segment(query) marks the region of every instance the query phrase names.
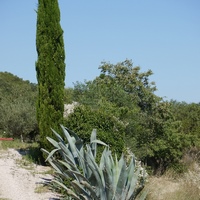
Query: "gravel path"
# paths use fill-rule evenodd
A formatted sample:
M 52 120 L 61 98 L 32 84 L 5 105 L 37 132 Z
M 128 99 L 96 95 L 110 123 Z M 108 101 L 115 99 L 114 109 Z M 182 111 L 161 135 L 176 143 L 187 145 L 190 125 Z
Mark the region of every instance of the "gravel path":
M 34 191 L 41 190 L 42 190 L 45 177 L 46 178 L 48 179 L 52 177 L 44 172 L 49 170 L 49 168 L 48 167 L 32 165 L 28 166 L 26 164 L 22 157 L 17 151 L 13 149 L 10 149 L 6 151 L 0 151 L 0 199 L 11 200 L 57 200 L 60 198 L 56 198 L 56 196 L 49 191 L 44 192 L 44 191 L 37 193 Z

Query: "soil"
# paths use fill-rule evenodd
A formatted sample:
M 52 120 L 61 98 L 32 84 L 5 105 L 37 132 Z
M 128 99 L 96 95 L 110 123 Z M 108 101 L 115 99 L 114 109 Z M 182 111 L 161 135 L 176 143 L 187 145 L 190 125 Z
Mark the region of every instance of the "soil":
M 49 190 L 48 191 L 48 187 L 44 187 L 45 182 L 53 177 L 47 173 L 50 169 L 49 167 L 32 164 L 23 159 L 21 154 L 17 150 L 11 149 L 7 150 L 1 150 L 0 153 L 0 200 L 55 200 L 59 200 L 59 198 Z

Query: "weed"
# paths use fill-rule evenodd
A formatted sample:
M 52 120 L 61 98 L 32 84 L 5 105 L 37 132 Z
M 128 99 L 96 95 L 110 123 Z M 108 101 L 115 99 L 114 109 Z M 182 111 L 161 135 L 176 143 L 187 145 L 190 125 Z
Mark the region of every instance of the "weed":
M 47 185 L 38 185 L 35 189 L 35 193 L 44 193 L 49 192 L 49 189 Z
M 16 162 L 18 166 L 19 164 L 20 168 L 28 169 L 29 170 L 33 170 L 34 168 L 34 167 L 33 163 L 28 160 L 24 158 L 20 159 L 17 159 Z

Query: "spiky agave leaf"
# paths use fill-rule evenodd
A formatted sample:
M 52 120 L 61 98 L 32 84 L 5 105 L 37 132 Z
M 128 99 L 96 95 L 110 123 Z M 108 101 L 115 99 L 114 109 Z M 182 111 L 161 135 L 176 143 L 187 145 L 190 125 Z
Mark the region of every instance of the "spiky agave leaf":
M 53 149 L 49 154 L 45 161 L 45 162 L 49 160 L 51 157 L 52 159 L 52 156 L 60 149 Z
M 90 144 L 92 145 L 90 145 L 94 158 L 96 158 L 97 150 L 97 143 L 93 142 L 95 143 L 91 143 L 95 140 L 96 140 L 96 129 L 93 129 L 90 139 Z
M 64 189 L 65 189 L 65 190 L 69 196 L 70 196 L 77 200 L 81 200 L 80 199 L 76 194 L 76 193 L 67 187 L 62 183 L 56 180 L 53 180 L 53 182 L 54 182 Z
M 59 148 L 58 142 L 53 139 L 49 137 L 46 137 L 49 142 L 56 148 Z
M 74 137 L 71 137 L 67 130 L 62 126 L 63 132 L 67 140 L 71 151 L 75 159 L 77 159 L 77 157 L 78 157 L 75 143 L 76 141 Z
M 96 191 L 95 187 L 92 187 L 90 183 L 87 181 L 81 181 L 80 183 L 86 188 L 88 189 L 91 195 L 95 200 L 98 199 L 97 194 L 96 196 Z
M 123 156 L 122 156 L 119 162 L 120 163 L 119 166 L 119 174 L 117 183 L 116 187 L 115 196 L 119 198 L 118 199 L 124 200 L 122 198 L 126 182 L 127 182 L 127 178 L 126 163 Z

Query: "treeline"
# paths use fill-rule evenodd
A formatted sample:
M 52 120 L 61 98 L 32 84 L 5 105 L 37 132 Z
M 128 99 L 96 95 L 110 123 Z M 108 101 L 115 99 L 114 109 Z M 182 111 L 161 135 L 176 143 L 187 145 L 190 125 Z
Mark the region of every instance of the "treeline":
M 151 167 L 155 173 L 163 173 L 167 168 L 171 167 L 180 171 L 183 167 L 180 161 L 185 153 L 193 149 L 199 149 L 200 145 L 200 104 L 193 103 L 189 104 L 184 102 L 170 101 L 166 101 L 155 95 L 156 88 L 155 83 L 148 81 L 153 71 L 141 72 L 139 67 L 134 67 L 130 59 L 116 64 L 112 64 L 105 62 L 99 67 L 100 71 L 100 75 L 91 81 L 85 81 L 84 83 L 76 82 L 73 88 L 65 88 L 65 103 L 68 104 L 75 102 L 79 103 L 74 110 L 64 121 L 64 125 L 77 133 L 85 142 L 89 142 L 89 140 L 92 129 L 97 129 L 97 135 L 99 139 L 109 144 L 112 151 L 119 155 L 123 152 L 126 154 L 131 151 L 135 154 L 138 159 L 142 160 L 144 164 Z M 0 73 L 0 120 L 0 129 L 1 133 L 5 132 L 14 137 L 19 137 L 22 133 L 24 137 L 31 140 L 37 138 L 37 129 L 35 105 L 37 93 L 37 86 L 27 81 L 21 79 L 8 73 Z

